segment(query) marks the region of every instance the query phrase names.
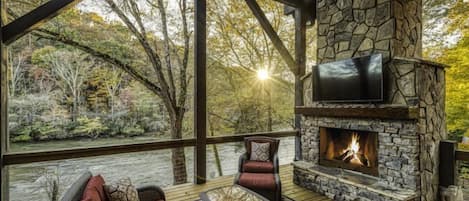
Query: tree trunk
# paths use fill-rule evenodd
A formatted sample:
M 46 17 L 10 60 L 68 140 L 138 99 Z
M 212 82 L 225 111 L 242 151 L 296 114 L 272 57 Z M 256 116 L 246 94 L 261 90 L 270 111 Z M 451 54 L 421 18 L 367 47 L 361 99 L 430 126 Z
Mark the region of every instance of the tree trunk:
M 172 151 L 172 165 L 173 169 L 174 185 L 186 183 L 187 181 L 187 173 L 186 169 L 185 156 L 184 147 L 179 147 L 181 148 L 173 148 Z M 176 117 L 172 118 L 171 123 L 171 131 L 172 139 L 181 139 L 182 137 L 182 121 L 183 115 L 176 115 Z
M 221 162 L 217 146 L 218 145 L 214 144 L 212 146 L 214 154 L 214 155 L 219 177 L 220 176 L 223 176 L 223 172 L 221 164 Z M 210 131 L 212 137 L 216 135 L 215 134 L 213 126 L 211 120 L 210 122 L 210 118 L 208 118 L 208 120 Z
M 73 98 L 72 113 L 72 122 L 76 122 L 78 115 L 78 95 L 74 92 Z
M 111 104 L 110 102 L 111 106 L 111 120 L 114 124 L 114 93 L 112 93 L 111 96 Z

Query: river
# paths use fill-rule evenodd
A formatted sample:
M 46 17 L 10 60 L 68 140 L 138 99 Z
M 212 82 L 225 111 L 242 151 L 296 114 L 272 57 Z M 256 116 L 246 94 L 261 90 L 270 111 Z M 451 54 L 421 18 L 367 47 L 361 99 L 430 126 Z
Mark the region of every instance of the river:
M 9 179 L 10 201 L 22 201 L 26 200 L 43 201 L 49 201 L 46 191 L 45 184 L 53 178 L 59 178 L 59 190 L 60 194 L 67 190 L 70 185 L 84 172 L 88 170 L 95 174 L 101 174 L 108 183 L 128 176 L 136 186 L 147 185 L 157 185 L 164 187 L 172 185 L 173 181 L 173 177 L 171 165 L 171 154 L 170 150 L 159 150 L 147 152 L 123 154 L 47 162 L 35 163 L 23 165 L 15 165 L 9 167 Z M 242 143 L 227 143 L 217 145 L 223 171 L 223 175 L 231 175 L 237 173 L 238 158 L 244 151 L 244 147 Z M 294 157 L 294 137 L 282 138 L 279 152 L 280 164 L 287 164 L 292 162 Z M 50 143 L 12 145 L 12 150 L 32 150 L 40 148 L 46 149 L 63 148 L 68 143 L 58 142 L 48 142 Z M 217 171 L 212 144 L 207 147 L 207 177 L 211 179 L 219 176 Z M 189 183 L 193 177 L 193 163 L 194 153 L 193 148 L 189 147 L 185 149 L 186 157 L 186 166 Z M 78 143 L 90 146 L 109 144 L 109 140 L 102 140 L 86 141 L 80 142 L 74 141 L 69 144 Z M 144 138 L 136 139 L 115 139 L 120 142 L 125 141 L 144 141 Z

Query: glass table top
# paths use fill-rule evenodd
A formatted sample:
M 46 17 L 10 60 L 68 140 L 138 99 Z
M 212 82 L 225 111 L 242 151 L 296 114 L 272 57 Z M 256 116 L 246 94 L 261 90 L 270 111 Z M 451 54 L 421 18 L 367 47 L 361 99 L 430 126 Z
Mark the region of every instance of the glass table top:
M 206 192 L 201 193 L 200 196 L 203 201 L 237 201 L 241 200 L 246 201 L 267 201 L 267 199 L 266 199 L 254 192 L 238 185 L 234 185 L 230 186 L 222 187 L 210 190 Z

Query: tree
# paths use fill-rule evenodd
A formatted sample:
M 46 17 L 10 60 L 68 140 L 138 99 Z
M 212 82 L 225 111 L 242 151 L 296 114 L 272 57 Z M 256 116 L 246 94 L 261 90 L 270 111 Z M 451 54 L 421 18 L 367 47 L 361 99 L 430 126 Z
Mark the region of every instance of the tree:
M 189 63 L 189 56 L 191 37 L 190 26 L 188 22 L 190 10 L 187 0 L 177 0 L 176 10 L 168 11 L 168 4 L 160 0 L 154 1 L 106 0 L 105 4 L 120 20 L 127 30 L 122 30 L 121 24 L 111 23 L 111 26 L 97 16 L 92 14 L 86 15 L 74 10 L 55 20 L 55 24 L 51 23 L 45 28 L 36 29 L 33 34 L 37 37 L 63 43 L 78 49 L 124 71 L 151 91 L 161 99 L 170 117 L 171 135 L 173 139 L 182 139 L 182 127 L 187 105 L 189 75 L 187 71 Z M 184 148 L 176 148 L 171 151 L 175 184 L 185 183 L 187 181 Z M 100 32 L 110 32 L 117 29 L 122 35 L 111 33 L 116 39 L 101 41 L 96 41 L 96 35 L 83 36 L 83 32 L 96 33 L 94 26 L 103 26 Z M 158 19 L 161 26 L 161 34 L 163 38 L 159 38 L 156 29 L 146 27 L 145 19 L 151 20 Z M 124 47 L 118 40 L 125 38 L 128 35 L 132 36 L 122 43 L 130 42 L 131 46 Z M 72 17 L 89 18 L 88 24 L 78 22 Z M 170 20 L 172 25 L 178 24 L 175 32 L 167 26 Z M 97 2 L 97 6 L 103 6 L 101 2 Z M 176 19 L 181 22 L 175 24 Z M 63 20 L 67 18 L 71 21 Z M 82 34 L 77 34 L 78 30 Z M 163 48 L 160 48 L 161 43 Z
M 123 76 L 121 71 L 114 66 L 112 66 L 109 70 L 105 69 L 104 68 L 102 73 L 105 74 L 102 76 L 103 80 L 102 79 L 103 82 L 109 97 L 110 97 L 110 103 L 109 103 L 111 110 L 111 120 L 114 121 L 115 115 L 114 116 L 115 110 L 114 112 L 115 104 L 115 99 L 119 92 L 121 87 L 122 81 Z
M 89 71 L 95 64 L 92 57 L 89 57 L 89 55 L 77 50 L 56 49 L 52 47 L 46 47 L 33 54 L 33 61 L 49 69 L 55 77 L 56 82 L 62 90 L 64 95 L 68 96 L 71 100 L 71 119 L 74 123 L 79 116 L 80 96 L 83 86 L 87 78 L 87 74 Z
M 24 66 L 26 60 L 24 55 L 22 51 L 17 54 L 13 55 L 12 51 L 8 49 L 8 57 L 9 61 L 8 61 L 9 81 L 10 79 L 9 88 L 9 93 L 11 97 L 15 97 L 18 90 L 18 87 L 20 87 L 23 78 L 25 73 L 25 69 L 23 68 L 23 64 Z
M 459 140 L 465 132 L 469 131 L 469 106 L 467 102 L 469 98 L 469 59 L 465 56 L 469 54 L 469 20 L 467 17 L 469 14 L 469 4 L 461 0 L 429 0 L 425 2 L 426 24 L 424 34 L 425 32 L 431 45 L 424 49 L 425 56 L 450 66 L 446 71 L 446 113 L 448 130 L 451 138 Z

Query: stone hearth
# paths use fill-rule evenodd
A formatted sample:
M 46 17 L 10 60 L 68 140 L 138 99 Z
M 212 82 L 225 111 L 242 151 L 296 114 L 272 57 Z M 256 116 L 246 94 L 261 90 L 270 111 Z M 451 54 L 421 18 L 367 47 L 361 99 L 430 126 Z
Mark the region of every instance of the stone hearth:
M 439 141 L 447 138 L 445 120 L 445 71 L 443 65 L 421 60 L 422 26 L 421 22 L 422 0 L 317 0 L 318 26 L 318 64 L 377 53 L 383 54 L 384 86 L 384 102 L 363 104 L 349 103 L 322 103 L 313 101 L 312 76 L 305 76 L 304 81 L 305 108 L 366 108 L 408 108 L 418 111 L 419 114 L 412 118 L 395 118 L 343 117 L 320 115 L 303 115 L 301 137 L 303 160 L 294 163 L 294 179 L 295 183 L 311 190 L 322 193 L 335 200 L 415 200 L 428 201 L 437 200 L 438 189 Z M 320 131 L 321 127 L 366 131 L 378 133 L 378 176 L 371 176 L 349 170 L 321 166 L 319 162 L 320 156 Z

